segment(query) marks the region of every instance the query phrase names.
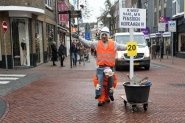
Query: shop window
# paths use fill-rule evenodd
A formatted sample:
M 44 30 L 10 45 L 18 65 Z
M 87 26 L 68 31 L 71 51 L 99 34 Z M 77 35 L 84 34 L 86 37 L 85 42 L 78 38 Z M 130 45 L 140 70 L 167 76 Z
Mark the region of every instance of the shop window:
M 182 35 L 181 38 L 181 44 L 180 51 L 185 52 L 185 35 Z

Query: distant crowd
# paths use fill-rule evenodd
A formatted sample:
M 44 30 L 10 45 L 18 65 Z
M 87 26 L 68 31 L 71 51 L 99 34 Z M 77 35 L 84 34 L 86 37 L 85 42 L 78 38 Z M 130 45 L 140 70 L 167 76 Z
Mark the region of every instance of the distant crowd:
M 77 65 L 77 63 L 85 65 L 85 62 L 90 62 L 89 55 L 91 51 L 91 55 L 96 56 L 96 51 L 91 49 L 92 48 L 85 47 L 82 43 L 77 40 L 73 40 L 71 46 L 70 50 L 72 57 L 72 65 L 75 66 Z M 51 59 L 52 63 L 53 61 L 53 66 L 56 66 L 56 63 L 55 63 L 59 58 L 61 65 L 61 67 L 65 67 L 63 62 L 64 62 L 65 57 L 67 57 L 67 53 L 66 49 L 67 51 L 65 44 L 64 46 L 64 42 L 61 42 L 60 46 L 57 50 L 56 42 L 52 42 L 51 47 L 52 54 Z

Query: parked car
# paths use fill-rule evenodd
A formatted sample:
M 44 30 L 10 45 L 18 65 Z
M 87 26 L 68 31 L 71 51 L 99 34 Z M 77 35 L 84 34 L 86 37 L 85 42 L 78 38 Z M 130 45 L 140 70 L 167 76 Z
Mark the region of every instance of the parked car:
M 150 57 L 149 48 L 147 44 L 146 40 L 143 33 L 141 32 L 135 32 L 133 33 L 134 41 L 138 42 L 137 43 L 137 54 L 138 55 L 134 56 L 134 66 L 143 67 L 147 70 L 151 69 L 150 68 Z M 121 68 L 122 68 L 126 67 L 130 65 L 130 58 L 127 54 L 127 51 L 117 51 L 116 55 L 115 64 L 115 69 L 118 70 Z M 117 43 L 124 44 L 126 45 L 130 40 L 130 33 L 128 32 L 125 32 L 121 33 L 115 33 L 114 35 L 114 39 Z

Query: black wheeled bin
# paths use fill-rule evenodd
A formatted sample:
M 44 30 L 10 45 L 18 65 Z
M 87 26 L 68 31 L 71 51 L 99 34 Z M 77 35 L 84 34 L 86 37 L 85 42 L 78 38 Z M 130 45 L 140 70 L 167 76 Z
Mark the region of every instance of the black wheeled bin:
M 131 103 L 134 108 L 135 106 L 135 105 L 140 103 L 143 104 L 145 110 L 147 110 L 148 105 L 148 101 L 150 89 L 151 85 L 152 85 L 150 81 L 148 81 L 146 85 L 135 85 L 125 84 L 123 85 L 125 89 L 125 92 L 127 101 L 126 101 L 124 101 L 124 102 L 126 106 L 126 102 L 130 103 L 130 105 Z

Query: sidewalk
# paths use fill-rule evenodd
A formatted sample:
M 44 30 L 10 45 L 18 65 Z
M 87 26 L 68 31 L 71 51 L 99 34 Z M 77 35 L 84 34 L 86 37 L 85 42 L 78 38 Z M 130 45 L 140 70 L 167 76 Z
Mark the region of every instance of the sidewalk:
M 71 65 L 70 61 L 71 63 L 70 58 L 70 56 L 66 57 L 64 61 L 64 66 L 66 67 L 60 67 L 60 61 L 58 61 L 56 62 L 57 66 L 52 66 L 52 62 L 50 61 L 47 63 L 45 63 L 38 67 L 46 68 L 45 67 L 49 68 L 47 67 L 59 68 L 57 69 L 68 70 L 95 70 L 96 66 L 97 68 L 96 62 L 94 56 L 88 55 L 90 56 L 89 58 L 90 62 L 86 61 L 88 62 L 85 62 L 85 66 L 82 62 L 80 65 L 78 61 L 77 60 L 77 65 L 75 66 L 73 66 L 73 64 L 71 69 Z
M 185 58 L 183 59 L 184 58 L 173 57 L 173 58 L 170 56 L 168 56 L 168 60 L 166 56 L 164 56 L 163 59 L 160 60 L 160 58 L 155 59 L 151 59 L 151 63 L 158 64 L 159 64 L 170 67 L 175 69 L 184 70 L 185 70 L 185 66 L 184 68 L 185 64 Z

